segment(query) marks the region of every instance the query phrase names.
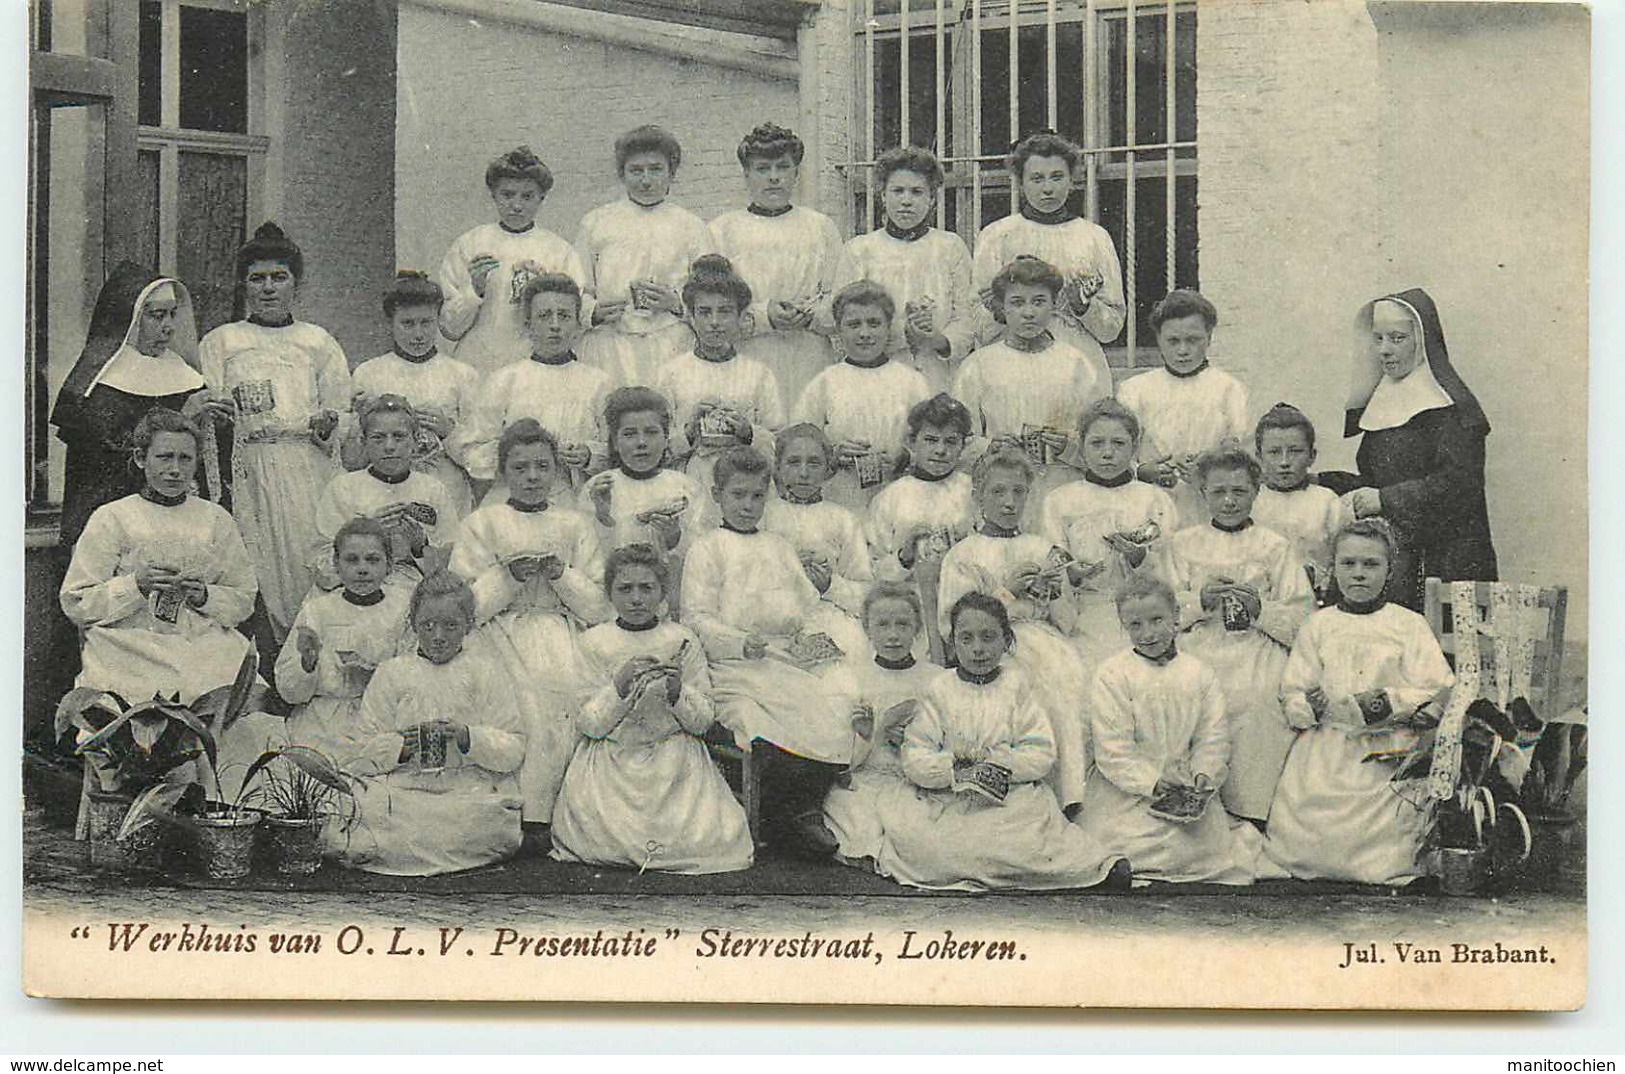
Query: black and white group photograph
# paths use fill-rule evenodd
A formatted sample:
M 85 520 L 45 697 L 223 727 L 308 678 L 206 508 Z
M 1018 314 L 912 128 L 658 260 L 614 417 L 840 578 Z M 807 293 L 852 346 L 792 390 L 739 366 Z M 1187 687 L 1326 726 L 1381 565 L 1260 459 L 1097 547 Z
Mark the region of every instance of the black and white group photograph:
M 28 9 L 27 208 L 22 357 L 22 988 L 54 998 L 538 1000 L 1077 1007 L 1575 1011 L 1587 1002 L 1590 9 L 1571 3 L 1350 0 L 31 0 Z

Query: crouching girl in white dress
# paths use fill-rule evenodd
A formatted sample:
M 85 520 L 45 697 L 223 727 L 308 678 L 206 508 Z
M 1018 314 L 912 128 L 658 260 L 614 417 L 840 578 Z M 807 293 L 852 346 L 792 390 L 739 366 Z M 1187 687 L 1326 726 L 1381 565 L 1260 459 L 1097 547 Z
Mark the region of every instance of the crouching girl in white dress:
M 1426 814 L 1395 792 L 1392 762 L 1363 760 L 1370 753 L 1397 751 L 1415 743 L 1420 728 L 1433 721 L 1423 707 L 1452 685 L 1454 679 L 1436 639 L 1421 616 L 1384 598 L 1394 547 L 1391 531 L 1381 519 L 1363 519 L 1344 526 L 1334 541 L 1334 574 L 1341 597 L 1338 605 L 1317 611 L 1299 633 L 1282 679 L 1281 694 L 1286 721 L 1299 732 L 1290 750 L 1271 811 L 1265 850 L 1268 861 L 1290 876 L 1400 885 L 1422 875 L 1418 859 Z
M 612 552 L 605 567 L 605 587 L 618 618 L 590 629 L 582 636 L 582 650 L 605 684 L 587 701 L 575 722 L 581 735 L 554 808 L 552 856 L 557 860 L 695 874 L 742 870 L 752 865 L 753 847 L 744 812 L 715 766 L 700 736 L 715 722 L 707 661 L 697 636 L 685 626 L 659 620 L 658 611 L 669 582 L 665 558 L 648 544 L 631 544 Z
M 934 678 L 905 733 L 901 753 L 904 772 L 919 791 L 914 808 L 889 816 L 878 863 L 881 871 L 903 883 L 924 888 L 972 890 L 1005 889 L 1043 890 L 1128 885 L 1131 866 L 1065 819 L 1044 779 L 1057 760 L 1049 719 L 1038 704 L 1030 682 L 1020 669 L 1002 667 L 1003 658 L 1015 639 L 1005 607 L 997 598 L 973 591 L 962 596 L 950 611 L 950 634 L 959 666 Z

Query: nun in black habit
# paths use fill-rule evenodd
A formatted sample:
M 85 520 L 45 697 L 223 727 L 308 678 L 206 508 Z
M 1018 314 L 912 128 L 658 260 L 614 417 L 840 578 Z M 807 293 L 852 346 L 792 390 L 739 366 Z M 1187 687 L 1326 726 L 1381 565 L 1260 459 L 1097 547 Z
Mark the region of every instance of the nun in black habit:
M 1400 548 L 1389 577 L 1388 599 L 1421 611 L 1424 577 L 1446 580 L 1497 580 L 1497 561 L 1490 531 L 1485 492 L 1485 446 L 1490 427 L 1481 405 L 1451 365 L 1436 305 L 1426 291 L 1414 289 L 1372 301 L 1362 309 L 1356 325 L 1363 338 L 1346 415 L 1345 436 L 1362 438 L 1355 458 L 1359 473 L 1322 472 L 1318 481 L 1340 494 L 1357 517 L 1381 516 L 1392 524 Z
M 129 262 L 120 262 L 106 280 L 94 306 L 84 350 L 59 391 L 51 419 L 67 449 L 61 524 L 61 544 L 72 547 L 95 508 L 141 490 L 144 478 L 131 462 L 131 435 L 140 418 L 156 406 L 192 414 L 202 402 L 204 379 L 198 370 L 198 340 L 189 292 L 179 281 L 155 275 Z

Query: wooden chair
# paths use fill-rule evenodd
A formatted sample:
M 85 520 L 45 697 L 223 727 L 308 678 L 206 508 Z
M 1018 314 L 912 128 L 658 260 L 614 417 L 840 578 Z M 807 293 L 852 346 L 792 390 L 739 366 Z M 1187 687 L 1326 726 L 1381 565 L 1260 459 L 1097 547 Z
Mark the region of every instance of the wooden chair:
M 1533 634 L 1533 662 L 1529 703 L 1540 718 L 1549 722 L 1562 714 L 1555 709 L 1562 701 L 1561 675 L 1566 617 L 1567 587 L 1541 587 L 1535 605 L 1543 612 L 1544 623 L 1529 623 L 1525 629 Z M 1454 633 L 1450 583 L 1431 577 L 1425 580 L 1424 616 L 1452 667 L 1456 667 L 1456 655 L 1462 642 Z M 1480 694 L 1487 697 L 1494 688 L 1493 669 L 1496 657 L 1496 637 L 1481 629 L 1477 639 L 1481 669 Z M 1474 603 L 1478 621 L 1488 625 L 1495 587 L 1506 583 L 1474 582 Z
M 760 845 L 761 768 L 763 763 L 756 756 L 756 743 L 752 742 L 750 749 L 743 749 L 732 742 L 718 742 L 707 739 L 706 745 L 712 756 L 723 762 L 725 768 L 738 770 L 737 784 L 730 776 L 730 783 L 734 785 L 735 794 L 745 809 L 748 827 L 753 844 Z

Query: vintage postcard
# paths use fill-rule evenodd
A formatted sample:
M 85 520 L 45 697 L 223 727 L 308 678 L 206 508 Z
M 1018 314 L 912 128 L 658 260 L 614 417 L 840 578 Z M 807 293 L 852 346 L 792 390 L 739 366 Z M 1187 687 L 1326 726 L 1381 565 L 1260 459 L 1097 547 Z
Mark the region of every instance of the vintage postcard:
M 1575 1010 L 1586 1002 L 1589 12 L 1582 4 L 1315 0 L 36 0 L 30 9 L 24 699 L 24 990 L 41 997 L 495 1000 L 1414 1010 Z

